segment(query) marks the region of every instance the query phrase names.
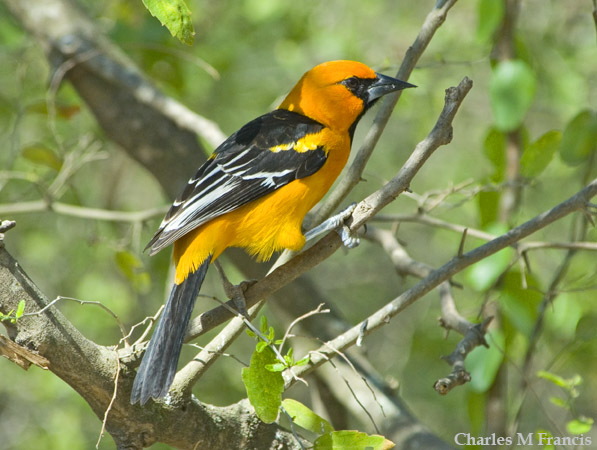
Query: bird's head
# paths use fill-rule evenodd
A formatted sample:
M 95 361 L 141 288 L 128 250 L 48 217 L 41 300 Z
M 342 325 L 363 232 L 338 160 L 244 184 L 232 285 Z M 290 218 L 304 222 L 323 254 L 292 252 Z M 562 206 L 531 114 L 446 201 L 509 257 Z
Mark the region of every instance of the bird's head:
M 339 131 L 346 130 L 352 130 L 364 112 L 376 102 L 379 98 L 388 93 L 415 86 L 397 79 L 377 73 L 364 64 L 353 61 L 342 60 L 323 63 L 307 71 L 278 108 L 285 109 L 303 114 L 327 126 Z

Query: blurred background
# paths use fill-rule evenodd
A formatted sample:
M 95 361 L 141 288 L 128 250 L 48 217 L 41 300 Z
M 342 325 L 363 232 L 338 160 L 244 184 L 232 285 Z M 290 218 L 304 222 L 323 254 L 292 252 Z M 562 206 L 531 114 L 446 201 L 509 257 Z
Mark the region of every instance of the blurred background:
M 520 0 L 507 56 L 499 49 L 510 1 L 477 0 L 457 3 L 421 58 L 409 81 L 419 87 L 404 92 L 359 184 L 346 201 L 359 201 L 394 176 L 415 146 L 431 130 L 443 105 L 444 91 L 467 75 L 475 84 L 455 119 L 453 143 L 438 150 L 414 179 L 411 194 L 400 196 L 383 214 L 415 215 L 419 207 L 438 219 L 499 234 L 568 198 L 595 177 L 595 120 L 597 100 L 597 50 L 592 1 Z M 596 437 L 589 424 L 597 415 L 596 250 L 568 253 L 566 249 L 539 249 L 528 252 L 529 272 L 507 251 L 454 277 L 463 287 L 453 291 L 460 313 L 473 322 L 490 313 L 498 317 L 488 339 L 491 349 L 477 348 L 466 362 L 473 381 L 442 398 L 431 386 L 450 369 L 439 357 L 451 353 L 460 337 L 438 327 L 439 305 L 437 292 L 432 292 L 366 339 L 363 351 L 378 372 L 396 389 L 414 414 L 435 434 L 450 443 L 458 431 L 482 435 L 491 428 L 491 401 L 499 403 L 507 427 L 526 433 L 546 430 L 554 436 L 579 432 Z M 48 114 L 48 96 L 51 71 L 42 48 L 0 4 L 0 218 L 17 220 L 17 227 L 6 235 L 6 246 L 49 299 L 64 296 L 104 303 L 129 327 L 157 311 L 169 287 L 170 254 L 167 250 L 151 258 L 141 251 L 161 221 L 162 212 L 146 222 L 108 222 L 50 212 L 15 212 L 15 207 L 48 196 L 63 203 L 107 210 L 140 211 L 167 206 L 171 201 L 153 176 L 108 139 L 70 83 L 64 83 L 55 95 L 56 114 Z M 407 48 L 413 41 L 434 2 L 341 0 L 290 2 L 272 0 L 188 1 L 196 33 L 193 46 L 179 44 L 139 2 L 107 0 L 102 2 L 78 0 L 77 4 L 159 89 L 216 123 L 227 136 L 251 119 L 275 107 L 303 73 L 323 60 L 358 59 L 382 73 L 394 75 Z M 0 360 L 0 449 L 86 449 L 94 446 L 102 425 L 84 401 L 56 376 L 34 367 L 26 373 L 7 360 Z M 333 302 L 351 324 L 356 324 L 418 281 L 398 276 L 382 247 L 364 240 L 356 250 L 338 252 L 309 274 L 325 302 Z M 372 224 L 393 230 L 413 258 L 437 268 L 457 253 L 461 234 L 406 220 Z M 193 390 L 199 400 L 222 406 L 247 396 L 240 378 L 241 363 L 223 356 Z M 98 307 L 62 301 L 58 308 L 89 338 L 102 345 L 115 345 L 122 336 L 113 318 Z M 597 241 L 597 232 L 580 214 L 568 217 L 529 238 L 540 242 Z M 527 163 L 515 180 L 509 179 L 505 156 L 511 139 L 545 157 L 545 164 Z M 228 351 L 247 363 L 255 342 L 243 335 Z M 211 271 L 201 292 L 224 298 L 216 271 Z M 375 112 L 365 117 L 357 129 L 353 148 L 358 148 Z M 263 312 L 281 335 L 286 324 L 267 308 Z M 242 281 L 239 271 L 222 258 L 232 282 Z M 509 92 L 524 105 L 508 109 L 504 92 Z M 504 206 L 504 198 L 512 188 L 518 197 L 513 206 Z M 213 307 L 213 301 L 199 298 L 197 311 Z M 287 393 L 308 402 L 306 390 Z M 354 421 L 352 426 L 372 433 L 371 426 Z M 111 438 L 105 437 L 99 448 L 114 448 Z M 468 238 L 466 251 L 484 242 Z M 551 284 L 555 291 L 553 302 L 544 300 Z M 561 281 L 551 283 L 564 263 Z M 196 170 L 195 162 L 189 164 L 187 178 Z M 517 62 L 514 68 L 502 65 L 506 59 Z M 539 340 L 531 337 L 541 323 Z M 205 344 L 213 332 L 197 341 Z M 186 178 L 171 181 L 182 186 Z

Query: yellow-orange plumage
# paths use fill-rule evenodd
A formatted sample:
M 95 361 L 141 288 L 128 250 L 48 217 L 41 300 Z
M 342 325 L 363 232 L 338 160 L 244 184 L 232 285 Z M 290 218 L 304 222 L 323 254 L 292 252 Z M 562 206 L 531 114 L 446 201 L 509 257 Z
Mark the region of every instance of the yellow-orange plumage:
M 214 261 L 227 247 L 243 247 L 260 261 L 268 260 L 274 252 L 284 249 L 299 250 L 303 247 L 305 240 L 301 227 L 305 216 L 329 189 L 346 163 L 350 149 L 350 138 L 346 132 L 337 132 L 329 128 L 324 128 L 321 133 L 314 137 L 307 137 L 307 141 L 315 138 L 326 143 L 328 160 L 319 171 L 308 177 L 296 180 L 263 197 L 212 220 L 187 234 L 174 243 L 173 259 L 176 267 L 175 283 L 179 284 L 211 254 Z
M 175 283 L 137 374 L 131 395 L 131 402 L 144 404 L 150 397 L 159 398 L 166 394 L 174 376 L 184 336 L 196 298 L 208 267 L 227 247 L 241 247 L 261 261 L 269 259 L 274 252 L 284 249 L 300 250 L 306 241 L 301 229 L 305 215 L 328 191 L 348 160 L 354 128 L 362 114 L 382 95 L 411 86 L 407 83 L 379 74 L 363 64 L 352 61 L 333 61 L 316 66 L 304 75 L 276 110 L 251 121 L 226 140 L 200 168 L 174 203 L 148 246 L 153 254 L 174 243 L 173 258 L 176 268 Z

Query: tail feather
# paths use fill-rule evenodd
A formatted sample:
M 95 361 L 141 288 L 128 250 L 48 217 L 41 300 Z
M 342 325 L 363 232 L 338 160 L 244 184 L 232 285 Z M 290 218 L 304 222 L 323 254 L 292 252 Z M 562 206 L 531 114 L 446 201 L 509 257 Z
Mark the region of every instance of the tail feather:
M 168 391 L 175 375 L 184 338 L 197 296 L 204 279 L 211 260 L 210 255 L 193 274 L 192 272 L 180 285 L 174 284 L 164 310 L 147 348 L 144 356 L 134 381 L 130 402 L 135 405 L 139 400 L 141 405 L 145 404 L 150 397 L 154 399 L 164 397 Z

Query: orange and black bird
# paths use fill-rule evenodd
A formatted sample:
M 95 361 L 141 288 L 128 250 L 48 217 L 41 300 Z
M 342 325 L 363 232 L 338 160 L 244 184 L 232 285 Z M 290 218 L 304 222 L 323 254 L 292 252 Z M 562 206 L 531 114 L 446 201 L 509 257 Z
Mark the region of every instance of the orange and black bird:
M 190 180 L 163 220 L 158 230 L 147 246 L 151 255 L 174 243 L 173 260 L 176 268 L 174 284 L 161 317 L 150 341 L 134 381 L 130 402 L 145 404 L 150 397 L 156 399 L 166 395 L 174 377 L 185 334 L 195 302 L 209 265 L 228 247 L 241 247 L 260 261 L 268 260 L 275 251 L 286 249 L 299 251 L 307 239 L 300 228 L 305 216 L 330 188 L 347 162 L 356 125 L 365 112 L 383 95 L 414 86 L 408 83 L 378 73 L 362 63 L 344 60 L 323 63 L 306 72 L 278 108 L 249 122 L 220 145 Z M 325 231 L 342 223 L 344 216 L 327 221 L 318 231 Z

